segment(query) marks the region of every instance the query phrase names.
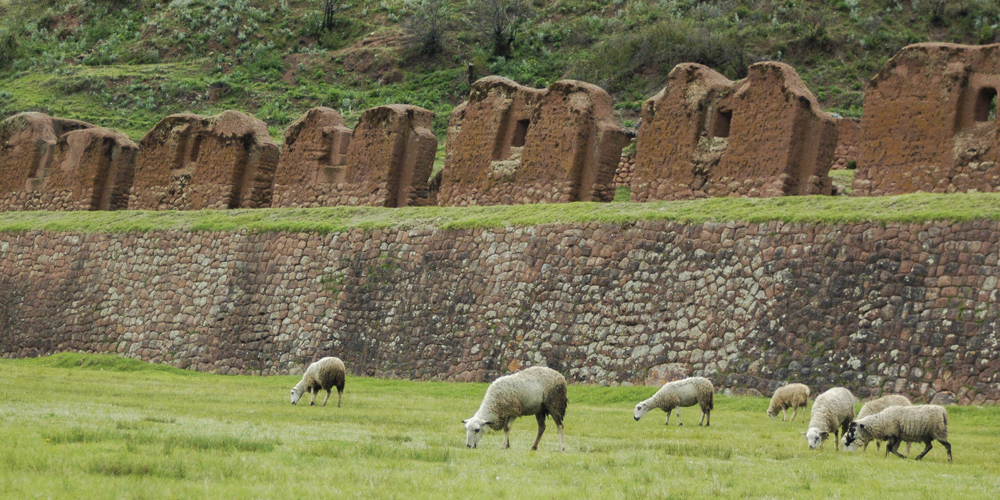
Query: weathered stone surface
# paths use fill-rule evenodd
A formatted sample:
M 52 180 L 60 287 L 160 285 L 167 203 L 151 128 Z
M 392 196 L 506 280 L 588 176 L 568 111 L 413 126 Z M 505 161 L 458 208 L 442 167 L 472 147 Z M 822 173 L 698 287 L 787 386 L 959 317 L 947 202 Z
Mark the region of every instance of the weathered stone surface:
M 1000 221 L 820 225 L 773 222 L 687 225 L 653 220 L 623 225 L 597 223 L 483 230 L 354 230 L 339 234 L 157 232 L 141 234 L 62 234 L 35 232 L 0 234 L 0 353 L 6 357 L 27 357 L 68 350 L 119 354 L 182 367 L 224 373 L 290 373 L 322 353 L 338 355 L 354 374 L 438 380 L 487 380 L 520 367 L 543 364 L 559 369 L 570 381 L 586 383 L 656 383 L 674 377 L 703 374 L 729 393 L 769 393 L 790 380 L 806 383 L 817 393 L 836 385 L 846 385 L 862 398 L 893 391 L 927 402 L 942 391 L 955 394 L 958 404 L 994 404 L 1000 396 L 1000 303 L 998 255 Z
M 57 118 L 34 112 L 27 112 L 15 115 L 0 122 L 0 211 L 37 210 L 90 210 L 90 205 L 74 197 L 73 193 L 48 183 L 57 144 L 63 135 L 72 131 L 95 127 L 82 121 Z M 74 159 L 64 167 L 72 170 L 78 169 Z M 87 161 L 101 161 L 96 158 L 88 157 Z
M 208 117 L 191 114 L 174 114 L 163 119 L 141 139 L 129 208 L 155 210 L 178 209 L 188 210 L 194 209 L 257 208 L 270 207 L 274 172 L 279 158 L 279 148 L 270 137 L 265 123 L 245 113 L 229 110 L 219 115 Z
M 644 103 L 642 123 L 638 132 L 635 173 L 632 185 L 632 201 L 669 200 L 716 196 L 739 196 L 762 197 L 807 194 L 831 194 L 831 184 L 828 174 L 837 142 L 836 119 L 821 110 L 815 98 L 790 66 L 775 62 L 751 64 L 747 78 L 733 82 L 703 65 L 681 63 L 670 72 L 667 87 Z
M 274 207 L 305 207 L 334 206 L 340 203 L 340 197 L 336 194 L 335 184 L 343 181 L 347 166 L 347 155 L 352 132 L 337 111 L 326 107 L 318 107 L 309 110 L 287 128 L 279 164 L 275 173 L 272 203 Z
M 865 95 L 865 110 L 862 122 L 861 150 L 853 188 L 854 195 L 891 195 L 920 191 L 941 193 L 946 192 L 993 191 L 1000 187 L 1000 150 L 997 146 L 997 122 L 990 114 L 991 105 L 1000 89 L 1000 44 L 981 46 L 929 43 L 909 45 L 892 57 L 869 83 Z
M 835 152 L 833 165 L 830 170 L 835 170 L 846 169 L 850 162 L 855 162 L 855 168 L 859 157 L 861 135 L 860 120 L 852 118 L 842 118 L 837 121 L 838 133 L 838 143 Z
M 528 88 L 501 77 L 486 77 L 474 83 L 467 102 L 455 109 L 450 117 L 448 150 L 438 199 L 440 205 L 453 206 L 569 202 L 574 201 L 612 201 L 615 189 L 614 176 L 623 148 L 629 141 L 625 131 L 614 122 L 610 96 L 597 86 L 570 80 L 557 81 L 545 90 Z
M 360 205 L 394 207 L 435 204 L 435 200 L 428 185 L 437 148 L 437 140 L 431 131 L 434 113 L 423 108 L 407 105 L 387 105 L 365 110 L 353 133 L 347 152 L 347 167 L 338 181 L 331 196 L 340 196 L 335 205 Z

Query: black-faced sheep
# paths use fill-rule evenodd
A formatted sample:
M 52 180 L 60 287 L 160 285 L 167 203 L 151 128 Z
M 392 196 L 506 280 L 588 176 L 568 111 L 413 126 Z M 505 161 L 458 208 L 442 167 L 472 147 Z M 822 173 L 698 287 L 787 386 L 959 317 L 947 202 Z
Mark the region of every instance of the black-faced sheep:
M 932 441 L 937 440 L 946 448 L 949 462 L 952 461 L 951 445 L 948 441 L 948 421 L 947 412 L 944 407 L 933 405 L 922 405 L 920 406 L 891 406 L 877 413 L 851 423 L 845 437 L 846 449 L 854 450 L 874 439 L 887 441 L 886 457 L 890 452 L 900 457 L 906 458 L 898 452 L 899 443 L 904 442 L 923 442 L 926 446 L 924 451 L 915 458 L 921 460 L 932 448 Z
M 550 414 L 556 424 L 559 435 L 559 451 L 564 450 L 563 420 L 565 416 L 567 404 L 567 390 L 565 378 L 557 371 L 544 367 L 531 367 L 516 373 L 498 378 L 489 386 L 478 410 L 472 417 L 463 421 L 467 434 L 467 447 L 475 449 L 488 427 L 496 431 L 503 429 L 505 434 L 501 449 L 509 448 L 509 434 L 511 422 L 520 416 L 535 415 L 538 426 L 538 432 L 531 450 L 536 450 L 545 429 L 545 420 Z
M 859 420 L 868 416 L 878 413 L 891 406 L 912 406 L 911 402 L 906 396 L 900 395 L 888 395 L 866 402 L 858 413 L 856 419 Z M 907 442 L 907 455 L 909 455 L 911 443 Z M 881 441 L 876 439 L 877 449 L 880 449 Z M 869 443 L 867 442 L 862 446 L 865 451 Z M 846 441 L 846 433 L 844 438 Z
M 668 414 L 664 425 L 668 425 L 671 411 L 675 411 L 678 419 L 678 425 L 683 425 L 681 419 L 679 411 L 679 407 L 690 407 L 698 403 L 703 414 L 698 426 L 704 424 L 707 428 L 710 424 L 710 414 L 714 407 L 714 386 L 708 379 L 701 377 L 692 377 L 668 383 L 663 386 L 650 398 L 637 404 L 634 413 L 634 420 L 637 421 L 651 409 L 659 408 Z
M 790 421 L 794 421 L 798 410 L 801 407 L 805 413 L 810 393 L 809 387 L 800 383 L 793 383 L 781 387 L 775 390 L 766 413 L 771 419 L 775 419 L 780 410 L 783 423 L 785 420 L 787 408 L 793 408 L 793 414 Z
M 811 412 L 811 418 L 805 435 L 810 449 L 820 448 L 831 432 L 835 434 L 835 447 L 839 449 L 839 436 L 841 432 L 846 433 L 855 416 L 854 405 L 855 398 L 847 388 L 837 387 L 824 392 L 815 399 Z
M 331 396 L 331 388 L 336 387 L 338 392 L 338 407 L 340 407 L 345 384 L 346 370 L 344 363 L 337 357 L 325 357 L 309 365 L 299 383 L 291 389 L 290 399 L 292 404 L 296 404 L 303 394 L 308 391 L 311 395 L 310 405 L 315 405 L 316 396 L 320 390 L 325 390 L 327 394 L 323 402 L 324 407 Z

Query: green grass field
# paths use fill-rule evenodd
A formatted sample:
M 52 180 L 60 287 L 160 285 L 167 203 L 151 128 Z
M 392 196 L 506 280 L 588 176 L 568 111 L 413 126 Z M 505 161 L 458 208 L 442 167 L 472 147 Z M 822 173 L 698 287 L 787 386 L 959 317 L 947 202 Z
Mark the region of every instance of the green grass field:
M 499 450 L 502 433 L 489 433 L 476 451 L 465 448 L 461 420 L 475 413 L 486 385 L 417 382 L 348 377 L 343 408 L 288 405 L 288 392 L 298 377 L 222 376 L 188 372 L 116 357 L 66 354 L 30 360 L 0 360 L 0 496 L 7 498 L 780 498 L 996 498 L 1000 493 L 998 408 L 948 407 L 955 462 L 949 465 L 939 445 L 921 462 L 884 457 L 871 447 L 866 454 L 837 452 L 830 441 L 825 450 L 809 451 L 801 434 L 806 424 L 773 422 L 765 416 L 766 398 L 717 396 L 712 428 L 697 428 L 698 409 L 682 411 L 686 426 L 663 426 L 663 412 L 653 411 L 638 423 L 631 419 L 632 405 L 655 392 L 655 388 L 571 386 L 566 423 L 566 452 L 557 452 L 557 433 L 551 424 L 537 452 L 527 451 L 535 432 L 534 418 L 521 418 L 513 425 L 511 450 Z
M 331 207 L 307 209 L 259 209 L 182 211 L 0 212 L 0 232 L 19 232 L 31 230 L 123 233 L 167 230 L 196 231 L 306 232 L 329 233 L 361 228 L 446 229 L 489 228 L 594 222 L 621 223 L 648 220 L 666 220 L 690 223 L 741 221 L 755 223 L 775 221 L 813 223 L 890 222 L 916 223 L 936 221 L 1000 220 L 1000 193 L 936 194 L 917 193 L 907 195 L 871 197 L 817 196 L 795 196 L 768 198 L 713 198 L 684 201 L 640 203 L 573 203 L 472 207 L 418 207 L 396 208 L 366 207 Z

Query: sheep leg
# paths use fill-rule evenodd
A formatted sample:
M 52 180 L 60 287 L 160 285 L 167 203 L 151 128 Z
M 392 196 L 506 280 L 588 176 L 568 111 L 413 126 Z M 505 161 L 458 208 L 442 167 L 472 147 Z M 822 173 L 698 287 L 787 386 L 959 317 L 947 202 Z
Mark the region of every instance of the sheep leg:
M 938 440 L 942 445 L 946 448 L 948 456 L 948 461 L 952 463 L 952 458 L 951 447 L 950 443 L 948 441 Z
M 921 460 L 932 448 L 932 440 L 928 438 L 925 442 L 925 450 L 916 457 L 915 456 L 915 460 Z
M 796 406 L 797 407 L 793 407 L 793 414 L 790 420 L 790 422 L 793 422 L 797 415 L 798 407 Z
M 314 406 L 315 404 L 316 395 L 318 391 L 319 390 L 315 391 L 311 388 L 307 390 L 309 390 L 311 396 L 310 405 L 310 406 Z
M 682 426 L 683 424 L 681 420 L 681 418 L 679 408 L 678 408 L 674 410 L 676 413 L 678 422 L 678 426 Z
M 669 421 L 671 413 L 672 410 L 669 410 L 665 413 L 667 414 L 666 418 L 665 425 L 669 425 Z
M 782 408 L 782 422 L 785 422 L 786 420 L 786 408 Z
M 702 408 L 702 416 L 700 421 L 699 422 L 699 426 L 702 426 L 702 423 L 705 423 L 705 427 L 710 426 L 710 411 L 712 410 L 707 410 L 706 408 Z
M 536 418 L 538 425 L 538 432 L 534 443 L 531 448 L 532 452 L 533 451 L 537 450 L 538 445 L 546 427 L 545 421 L 546 415 L 544 412 L 539 412 L 541 413 L 536 414 Z
M 902 454 L 898 453 L 898 448 L 901 443 L 901 439 L 897 437 L 892 437 L 887 445 L 887 455 L 889 451 L 902 459 L 906 459 Z M 928 447 L 924 453 L 930 450 L 930 444 L 928 441 Z
M 907 445 L 906 447 L 907 451 L 906 456 L 909 456 L 911 452 L 911 442 L 907 442 L 906 445 Z
M 501 449 L 509 449 L 510 445 L 509 444 L 509 433 L 510 427 L 509 422 L 506 426 L 505 424 L 504 430 L 505 434 L 504 439 L 501 445 Z
M 323 402 L 322 406 L 326 406 L 331 394 L 331 390 L 328 389 L 326 392 L 327 392 L 327 394 Z
M 338 402 L 337 407 L 339 408 L 341 407 L 341 403 L 343 391 L 342 390 L 338 390 Z

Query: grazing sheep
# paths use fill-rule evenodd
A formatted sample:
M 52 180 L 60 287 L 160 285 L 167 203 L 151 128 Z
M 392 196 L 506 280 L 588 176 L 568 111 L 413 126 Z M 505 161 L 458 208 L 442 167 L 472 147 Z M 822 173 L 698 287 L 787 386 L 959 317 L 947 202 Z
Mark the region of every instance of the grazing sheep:
M 567 391 L 565 378 L 557 371 L 544 367 L 531 367 L 516 373 L 498 378 L 489 386 L 478 410 L 472 417 L 463 421 L 467 434 L 467 447 L 476 448 L 487 427 L 496 431 L 503 429 L 505 434 L 501 449 L 509 448 L 509 434 L 511 422 L 520 416 L 535 415 L 538 427 L 538 432 L 531 450 L 536 450 L 545 429 L 545 417 L 551 415 L 557 426 L 559 437 L 559 450 L 563 452 L 564 446 L 563 421 L 567 405 Z
M 853 420 L 855 415 L 854 406 L 854 397 L 848 389 L 841 387 L 835 387 L 821 394 L 814 400 L 811 412 L 811 418 L 808 425 L 808 429 L 804 434 L 811 450 L 821 447 L 831 431 L 835 434 L 835 447 L 839 450 L 839 436 L 841 432 L 846 433 L 850 424 Z
M 650 398 L 636 405 L 633 418 L 637 421 L 651 409 L 659 408 L 668 414 L 664 425 L 668 425 L 671 411 L 676 411 L 679 426 L 683 425 L 680 417 L 679 408 L 700 405 L 702 417 L 698 425 L 710 426 L 710 414 L 714 407 L 714 386 L 708 379 L 701 377 L 692 377 L 668 383 L 663 386 Z
M 310 406 L 315 405 L 316 396 L 320 390 L 325 390 L 327 394 L 323 402 L 324 407 L 331 396 L 331 388 L 336 387 L 338 391 L 338 407 L 340 407 L 345 383 L 346 369 L 342 361 L 335 357 L 325 357 L 309 365 L 300 381 L 291 391 L 290 399 L 292 404 L 296 404 L 305 392 L 311 393 Z
M 856 421 L 866 417 L 880 412 L 886 408 L 892 406 L 912 406 L 911 402 L 906 396 L 900 395 L 887 395 L 865 403 L 857 415 Z M 911 443 L 907 442 L 907 454 L 909 456 Z M 880 449 L 881 441 L 876 439 L 877 450 Z M 863 450 L 866 451 L 868 442 L 864 444 Z M 846 433 L 842 439 L 846 440 Z
M 877 413 L 851 423 L 845 437 L 846 447 L 852 451 L 874 439 L 887 441 L 886 457 L 890 452 L 900 457 L 906 458 L 898 452 L 899 443 L 904 442 L 924 442 L 927 448 L 914 459 L 921 460 L 932 448 L 932 441 L 937 440 L 946 448 L 949 462 L 952 461 L 951 445 L 948 441 L 948 421 L 947 412 L 944 407 L 933 405 L 923 405 L 919 406 L 891 406 Z
M 781 387 L 775 390 L 766 413 L 771 419 L 775 419 L 780 410 L 782 414 L 782 422 L 785 422 L 786 412 L 786 408 L 793 408 L 793 414 L 790 421 L 794 421 L 800 406 L 805 411 L 810 393 L 810 389 L 806 385 L 799 383 L 793 383 Z

